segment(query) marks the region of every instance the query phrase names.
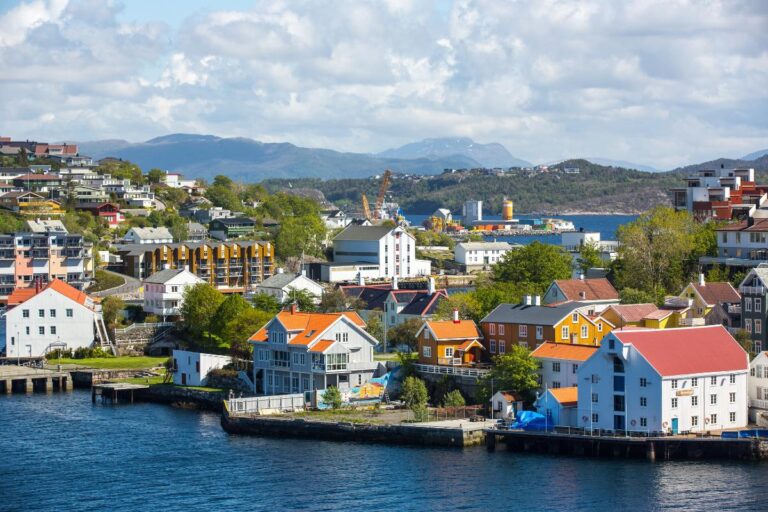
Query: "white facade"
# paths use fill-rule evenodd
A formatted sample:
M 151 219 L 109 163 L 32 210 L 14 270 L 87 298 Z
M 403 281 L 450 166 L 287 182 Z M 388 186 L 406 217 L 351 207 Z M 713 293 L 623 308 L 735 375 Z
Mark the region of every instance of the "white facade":
M 743 427 L 747 425 L 747 364 L 729 371 L 696 373 L 662 376 L 631 343 L 623 343 L 613 332 L 604 337 L 597 352 L 578 369 L 578 426 L 589 429 L 624 430 L 647 432 L 699 432 Z M 688 332 L 706 328 L 674 329 L 679 335 L 690 337 L 692 350 L 696 350 L 696 334 Z M 709 357 L 717 358 L 718 354 L 714 351 Z
M 491 397 L 490 401 L 494 419 L 514 419 L 517 412 L 523 410 L 523 402 L 515 399 L 514 395 L 506 391 L 498 391 Z
M 178 316 L 183 302 L 183 296 L 186 289 L 196 284 L 206 282 L 193 273 L 185 269 L 176 269 L 172 270 L 165 270 L 158 272 L 146 279 L 143 286 L 144 290 L 144 300 L 143 307 L 145 312 L 163 317 Z
M 152 226 L 147 228 L 132 228 L 125 234 L 124 239 L 125 243 L 144 244 L 152 244 L 173 243 L 173 236 L 167 228 L 163 227 L 153 228 Z
M 57 348 L 75 349 L 92 346 L 97 338 L 97 322 L 103 322 L 100 307 L 87 297 L 82 304 L 48 287 L 31 298 L 12 308 L 6 314 L 6 357 L 37 357 Z
M 312 295 L 315 299 L 315 303 L 319 303 L 324 291 L 323 286 L 302 274 L 287 274 L 283 273 L 279 269 L 277 274 L 266 279 L 256 287 L 256 293 L 265 293 L 276 298 L 281 304 L 290 301 L 292 291 L 305 291 Z
M 534 357 L 539 361 L 540 365 L 539 373 L 540 379 L 540 389 L 551 388 L 555 389 L 560 388 L 578 386 L 578 371 L 583 362 L 579 360 L 567 360 L 559 359 Z
M 768 427 L 768 352 L 762 351 L 750 363 L 750 372 L 748 381 L 749 411 L 750 421 L 755 423 L 759 426 Z
M 171 188 L 175 188 L 194 187 L 196 184 L 196 180 L 184 180 L 182 174 L 172 173 L 167 173 L 163 178 L 163 183 L 167 186 Z
M 174 350 L 173 353 L 174 366 L 175 370 L 173 379 L 175 385 L 200 386 L 206 386 L 208 382 L 208 374 L 215 369 L 220 369 L 232 362 L 231 357 L 221 355 L 202 353 L 180 350 Z
M 482 268 L 490 266 L 499 262 L 507 252 L 517 247 L 505 242 L 466 242 L 456 244 L 454 251 L 454 258 L 457 263 L 464 265 L 469 268 L 474 267 Z

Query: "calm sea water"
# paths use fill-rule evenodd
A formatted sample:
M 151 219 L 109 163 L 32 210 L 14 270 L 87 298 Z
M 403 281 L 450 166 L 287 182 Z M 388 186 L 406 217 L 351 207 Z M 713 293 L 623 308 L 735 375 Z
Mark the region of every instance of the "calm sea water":
M 466 450 L 396 447 L 364 444 L 230 436 L 222 431 L 217 415 L 148 404 L 115 406 L 91 405 L 88 392 L 77 391 L 71 394 L 0 396 L 0 511 L 44 510 L 61 511 L 150 510 L 177 511 L 204 510 L 528 510 L 768 510 L 768 495 L 765 491 L 768 463 L 648 463 L 644 461 L 599 460 L 516 454 L 499 450 L 490 454 L 480 447 Z
M 569 220 L 573 222 L 576 229 L 582 228 L 586 231 L 594 231 L 601 232 L 601 240 L 615 240 L 617 228 L 621 225 L 633 221 L 638 216 L 628 215 L 575 215 L 573 216 L 547 216 L 550 218 L 557 218 Z M 491 237 L 499 240 L 509 241 L 510 243 L 527 244 L 535 240 L 546 243 L 559 245 L 561 240 L 560 235 L 539 235 L 535 236 Z M 413 226 L 421 226 L 423 221 L 427 219 L 428 215 L 406 214 L 405 217 L 410 221 Z M 517 216 L 521 220 L 529 220 L 540 217 L 527 216 Z M 487 217 L 489 220 L 500 219 L 500 215 Z

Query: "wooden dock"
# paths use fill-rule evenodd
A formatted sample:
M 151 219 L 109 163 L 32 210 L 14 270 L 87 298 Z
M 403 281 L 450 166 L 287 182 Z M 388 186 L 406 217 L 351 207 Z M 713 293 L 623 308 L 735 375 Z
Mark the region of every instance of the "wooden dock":
M 606 435 L 591 435 L 587 432 L 547 432 L 499 429 L 486 429 L 486 447 L 491 451 L 495 450 L 497 443 L 503 443 L 509 451 L 544 453 L 558 455 L 597 457 L 645 458 L 650 461 L 681 459 L 706 459 L 711 458 L 724 459 L 755 460 L 768 459 L 768 438 L 746 438 L 726 439 L 714 436 L 662 436 L 658 437 Z
M 3 393 L 8 394 L 14 393 L 51 392 L 55 390 L 60 391 L 72 391 L 72 380 L 70 374 L 65 371 L 48 370 L 25 366 L 0 365 L 0 389 Z
M 149 385 L 134 384 L 128 383 L 99 383 L 93 385 L 91 389 L 92 399 L 92 403 L 96 403 L 96 397 L 100 396 L 103 403 L 109 402 L 113 404 L 118 404 L 120 400 L 126 401 L 128 403 L 134 403 L 134 391 L 148 389 Z

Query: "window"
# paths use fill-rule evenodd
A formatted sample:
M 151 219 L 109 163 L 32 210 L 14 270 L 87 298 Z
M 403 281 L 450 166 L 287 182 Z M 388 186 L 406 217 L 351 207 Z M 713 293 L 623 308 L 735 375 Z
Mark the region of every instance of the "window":
M 754 312 L 761 312 L 761 299 L 759 298 L 755 298 L 754 301 Z
M 581 338 L 587 338 L 588 334 L 588 329 L 587 325 L 582 325 L 581 328 Z
M 746 297 L 748 298 L 745 298 L 745 305 L 744 310 L 747 312 L 751 312 L 752 310 L 752 300 L 750 297 Z
M 560 371 L 560 362 L 553 362 L 552 365 L 552 371 L 555 373 L 559 373 Z
M 536 339 L 539 340 L 543 339 L 543 327 L 541 326 L 536 326 Z
M 597 324 L 597 328 L 598 332 L 602 332 L 603 330 L 603 326 L 602 322 L 598 322 Z
M 178 292 L 178 286 L 171 286 L 171 292 L 174 293 Z
M 49 315 L 51 318 L 55 318 L 56 316 L 56 310 L 54 309 L 50 309 L 49 314 Z
M 445 357 L 448 358 L 452 358 L 454 354 L 454 348 L 452 347 L 446 347 L 444 351 Z
M 671 408 L 676 409 L 678 406 L 678 398 L 672 398 L 671 401 Z
M 429 334 L 428 329 L 424 329 L 424 336 L 423 336 L 425 340 L 428 339 L 429 339 Z
M 698 425 L 698 416 L 692 416 L 691 419 L 691 426 L 693 427 Z
M 498 327 L 498 334 L 500 335 L 504 335 L 505 333 L 505 329 L 504 324 L 499 324 Z
M 640 399 L 640 406 L 642 407 L 646 407 L 647 405 L 647 397 L 641 396 Z
M 490 341 L 490 352 L 492 353 L 496 353 L 496 340 L 492 339 Z
M 599 418 L 598 413 L 593 413 L 591 418 L 593 423 L 597 423 Z
M 696 396 L 692 396 L 691 399 L 691 406 L 697 406 L 698 404 L 698 397 Z
M 572 321 L 573 323 L 577 323 L 579 319 L 578 317 L 578 313 L 573 313 L 572 316 Z
M 750 319 L 745 319 L 744 322 L 744 326 L 746 331 L 751 333 L 752 331 L 752 320 Z
M 348 342 L 349 338 L 349 333 L 345 332 L 341 333 L 336 333 L 335 338 L 336 336 L 336 341 L 342 342 L 344 343 Z
M 567 326 L 563 326 L 561 330 L 561 338 L 567 340 L 569 337 L 569 327 Z
M 598 403 L 598 394 L 596 393 L 592 393 L 591 395 L 591 399 L 592 403 Z
M 717 414 L 713 413 L 710 416 L 710 423 L 714 425 L 715 424 L 717 423 Z
M 736 401 L 736 394 L 735 392 L 731 392 L 730 394 L 729 392 L 729 402 L 731 403 L 735 403 Z
M 692 378 L 691 381 L 691 386 L 693 387 L 697 387 L 698 385 L 698 378 Z
M 608 341 L 609 346 L 609 350 L 614 350 L 615 348 L 615 340 L 612 338 L 611 337 Z
M 710 404 L 712 405 L 716 405 L 717 403 L 717 395 L 715 394 L 711 394 L 710 397 Z
M 736 382 L 736 378 L 735 374 L 730 374 L 729 377 L 729 383 L 731 384 L 735 384 Z
M 489 326 L 489 334 L 491 335 L 495 335 L 495 325 L 494 323 L 490 323 Z
M 431 357 L 431 347 L 429 346 L 424 346 L 423 349 L 423 356 L 428 358 Z
M 505 340 L 498 340 L 498 352 L 501 354 L 505 353 Z
M 22 309 L 22 314 L 23 318 L 28 318 L 30 317 L 30 313 L 28 309 L 24 309 L 23 311 Z
M 71 318 L 73 317 L 73 309 L 66 309 L 66 317 Z
M 572 364 L 572 374 L 577 374 L 579 365 L 577 364 Z
M 55 335 L 57 334 L 57 330 L 56 326 L 51 326 L 50 329 L 50 333 L 51 335 Z
M 645 378 L 640 378 L 640 387 L 647 387 L 647 379 Z
M 736 413 L 734 412 L 730 412 L 729 415 L 729 420 L 731 423 L 735 423 L 736 421 Z
M 38 316 L 41 318 L 45 317 L 44 316 L 44 309 L 39 309 L 38 312 Z
M 640 417 L 640 426 L 643 427 L 647 427 L 647 418 L 645 417 Z
M 519 337 L 527 337 L 528 335 L 528 326 L 526 325 L 519 325 L 518 328 L 518 333 Z M 502 334 L 501 332 L 498 334 Z
M 677 379 L 673 379 L 672 381 L 671 379 L 671 388 L 673 389 L 677 389 L 678 387 L 678 381 Z
M 762 324 L 761 320 L 757 319 L 755 319 L 754 322 L 754 333 L 759 334 L 761 334 L 762 330 Z
M 552 387 L 553 389 L 557 389 L 561 387 L 561 385 L 559 381 L 553 381 L 552 383 Z
M 38 331 L 40 335 L 44 335 L 45 333 L 45 328 L 43 326 L 39 326 L 38 329 Z
M 716 376 L 712 376 L 710 380 L 710 384 L 713 385 L 717 385 L 717 378 Z

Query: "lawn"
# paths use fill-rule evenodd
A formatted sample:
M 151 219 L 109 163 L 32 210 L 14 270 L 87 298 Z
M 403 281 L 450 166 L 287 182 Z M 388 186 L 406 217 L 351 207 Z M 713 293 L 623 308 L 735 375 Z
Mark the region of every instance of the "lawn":
M 398 354 L 395 352 L 391 352 L 387 353 L 374 353 L 374 360 L 379 361 L 394 361 L 398 360 Z
M 83 359 L 61 358 L 60 364 L 76 365 L 89 368 L 104 369 L 145 369 L 163 366 L 169 357 L 153 357 L 143 356 L 139 357 L 123 356 L 125 357 L 105 358 L 87 358 Z M 47 361 L 48 365 L 55 365 L 59 364 L 59 360 L 55 358 Z
M 96 270 L 94 283 L 87 291 L 90 293 L 106 290 L 120 286 L 125 283 L 125 279 L 117 275 L 101 270 Z

